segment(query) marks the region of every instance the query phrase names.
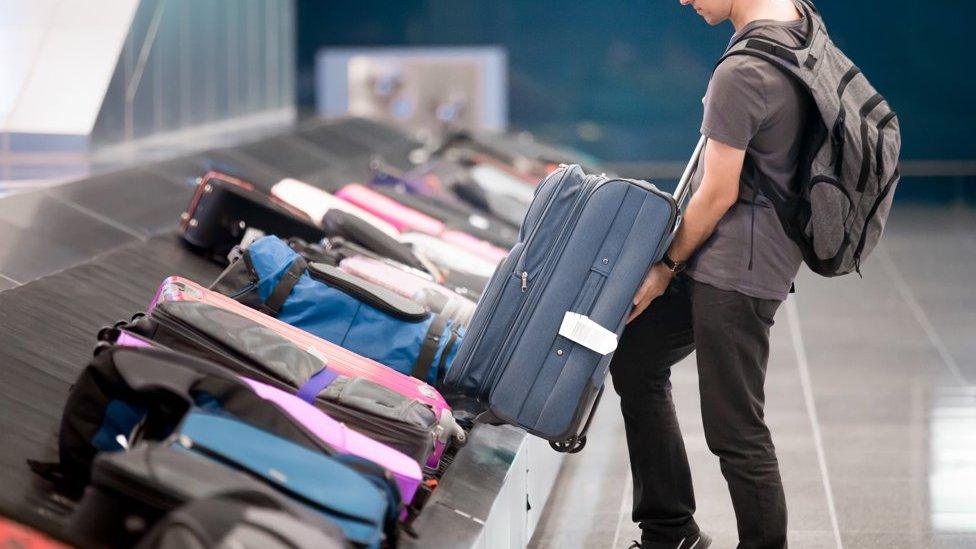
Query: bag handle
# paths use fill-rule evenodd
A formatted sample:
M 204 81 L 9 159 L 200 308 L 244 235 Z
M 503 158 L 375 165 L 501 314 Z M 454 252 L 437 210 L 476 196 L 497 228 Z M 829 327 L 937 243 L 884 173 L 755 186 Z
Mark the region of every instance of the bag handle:
M 680 209 L 681 206 L 690 193 L 691 180 L 698 168 L 707 140 L 706 136 L 701 136 L 692 156 L 683 173 L 673 194 L 674 198 Z
M 294 288 L 299 283 L 301 276 L 305 273 L 307 266 L 307 262 L 299 255 L 297 255 L 272 292 L 263 303 L 263 311 L 270 316 L 277 317 L 282 307 Z

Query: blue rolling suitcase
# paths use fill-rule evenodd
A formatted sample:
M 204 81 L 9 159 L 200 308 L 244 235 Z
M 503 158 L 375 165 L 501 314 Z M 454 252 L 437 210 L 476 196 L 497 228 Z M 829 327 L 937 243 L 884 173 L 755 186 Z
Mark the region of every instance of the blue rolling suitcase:
M 674 197 L 643 181 L 584 174 L 578 166 L 563 166 L 542 181 L 523 223 L 518 242 L 494 274 L 479 303 L 466 336 L 445 379 L 445 387 L 488 405 L 480 421 L 511 424 L 550 441 L 555 450 L 576 452 L 585 444 L 585 433 L 599 399 L 612 355 L 637 291 L 649 268 L 665 254 L 680 221 L 679 206 L 705 141 L 701 141 Z

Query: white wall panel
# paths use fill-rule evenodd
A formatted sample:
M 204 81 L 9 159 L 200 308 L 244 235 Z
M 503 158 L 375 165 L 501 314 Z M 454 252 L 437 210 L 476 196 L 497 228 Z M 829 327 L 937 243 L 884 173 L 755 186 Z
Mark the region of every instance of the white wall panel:
M 100 109 L 104 95 L 114 71 L 139 0 L 7 0 L 0 4 L 0 62 L 12 62 L 12 80 L 3 79 L 1 105 L 8 105 L 4 131 L 11 132 L 83 135 L 90 133 Z M 19 27 L 25 30 L 7 33 L 9 29 Z

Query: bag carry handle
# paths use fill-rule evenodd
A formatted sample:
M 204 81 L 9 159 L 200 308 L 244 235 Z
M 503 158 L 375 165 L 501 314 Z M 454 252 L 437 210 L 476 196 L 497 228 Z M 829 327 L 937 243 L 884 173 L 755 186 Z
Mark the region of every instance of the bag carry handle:
M 676 202 L 680 208 L 690 192 L 691 180 L 696 172 L 703 154 L 707 139 L 705 136 L 701 136 L 689 162 L 686 167 L 678 183 L 673 195 Z

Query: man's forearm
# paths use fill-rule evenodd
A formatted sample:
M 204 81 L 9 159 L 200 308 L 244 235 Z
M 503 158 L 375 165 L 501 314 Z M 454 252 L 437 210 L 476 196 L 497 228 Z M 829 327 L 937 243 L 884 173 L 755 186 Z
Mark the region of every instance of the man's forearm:
M 706 146 L 704 157 L 705 172 L 701 184 L 693 195 L 685 212 L 682 224 L 668 252 L 671 260 L 685 262 L 711 235 L 719 221 L 738 199 L 739 182 L 745 151 L 735 149 L 714 141 L 710 141 Z M 627 320 L 628 323 L 643 313 L 652 301 L 663 294 L 676 272 L 662 262 L 653 266 L 634 297 L 634 306 Z
M 668 255 L 672 260 L 682 262 L 688 260 L 694 253 L 712 234 L 717 224 L 734 203 L 737 196 L 731 196 L 727 193 L 700 192 L 693 195 L 684 214 L 682 224 L 669 250 Z M 703 185 L 703 189 L 709 188 Z

